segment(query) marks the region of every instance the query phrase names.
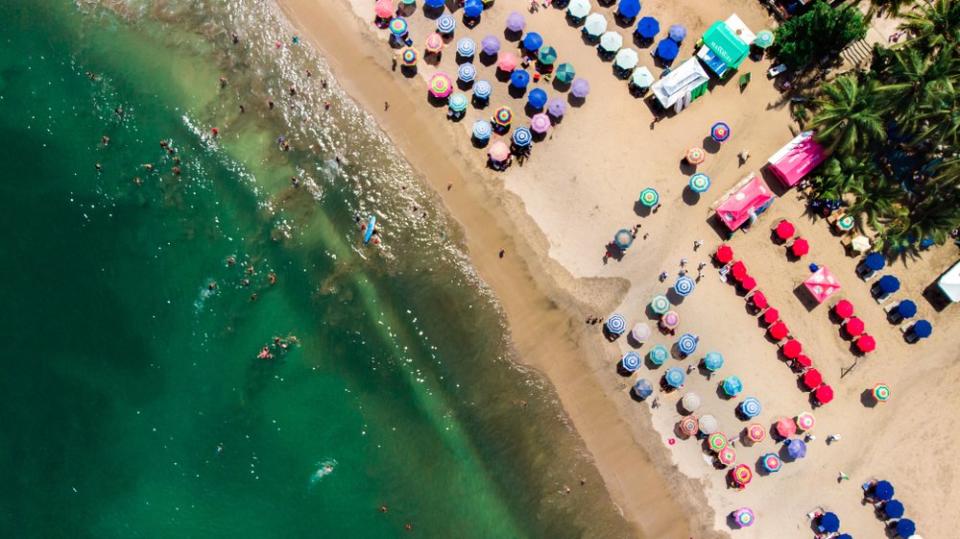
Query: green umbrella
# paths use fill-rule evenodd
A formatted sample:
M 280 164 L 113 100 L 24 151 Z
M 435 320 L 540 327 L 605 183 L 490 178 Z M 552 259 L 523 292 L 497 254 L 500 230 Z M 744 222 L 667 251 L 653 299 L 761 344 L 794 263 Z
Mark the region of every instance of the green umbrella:
M 557 67 L 556 74 L 556 79 L 563 83 L 571 83 L 574 78 L 576 73 L 574 68 L 572 64 L 568 63 L 562 63 Z
M 774 35 L 771 31 L 764 29 L 757 33 L 753 44 L 760 48 L 765 49 L 771 46 L 774 42 Z
M 853 216 L 849 215 L 845 215 L 837 221 L 837 226 L 840 230 L 845 231 L 852 230 L 855 224 L 855 220 Z
M 463 93 L 459 92 L 454 94 L 449 98 L 448 103 L 449 109 L 455 112 L 462 112 L 467 109 L 468 101 L 467 96 Z
M 556 61 L 557 57 L 557 52 L 555 48 L 551 46 L 540 47 L 538 54 L 538 60 L 541 64 L 546 65 L 552 65 Z
M 663 295 L 657 295 L 651 300 L 650 305 L 652 311 L 658 315 L 662 315 L 669 311 L 670 307 L 670 303 L 667 297 Z
M 651 188 L 645 188 L 640 194 L 639 199 L 642 204 L 647 207 L 652 207 L 656 205 L 659 201 L 659 194 L 655 189 Z
M 664 346 L 660 345 L 656 345 L 649 351 L 648 356 L 649 360 L 655 365 L 661 365 L 667 360 L 669 356 L 669 352 Z

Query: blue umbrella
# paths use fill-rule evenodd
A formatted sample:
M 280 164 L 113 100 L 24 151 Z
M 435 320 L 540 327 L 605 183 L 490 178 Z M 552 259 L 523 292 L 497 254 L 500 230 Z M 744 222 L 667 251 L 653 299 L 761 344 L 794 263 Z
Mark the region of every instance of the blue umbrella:
M 804 441 L 800 439 L 795 438 L 793 439 L 789 439 L 787 443 L 787 452 L 791 459 L 796 459 L 803 458 L 806 454 L 806 445 Z
M 656 51 L 656 55 L 666 61 L 671 61 L 675 59 L 679 52 L 679 47 L 677 43 L 671 39 L 664 39 L 659 42 Z
M 905 511 L 904 506 L 901 501 L 895 500 L 890 500 L 884 504 L 883 508 L 885 515 L 887 519 L 894 519 L 902 517 Z
M 681 335 L 677 342 L 677 346 L 680 353 L 684 355 L 689 355 L 696 351 L 698 343 L 698 339 L 694 334 L 686 333 Z
M 732 376 L 725 378 L 722 382 L 722 387 L 725 394 L 732 397 L 738 395 L 742 391 L 743 387 L 742 381 L 736 376 Z
M 660 25 L 656 18 L 647 16 L 640 19 L 635 32 L 644 39 L 652 39 L 660 32 Z
M 475 18 L 480 16 L 484 10 L 484 6 L 482 0 L 467 0 L 464 4 L 464 15 L 469 18 Z
M 527 50 L 532 52 L 536 52 L 542 46 L 543 42 L 543 38 L 539 33 L 535 32 L 530 32 L 523 37 L 522 43 L 523 47 Z
M 514 132 L 512 137 L 513 143 L 517 146 L 522 148 L 530 145 L 532 139 L 532 135 L 530 130 L 526 127 L 518 127 Z M 609 327 L 609 321 L 608 324 Z
M 751 397 L 747 397 L 740 405 L 740 410 L 743 415 L 748 418 L 753 418 L 759 415 L 762 410 L 761 404 L 758 399 Z
M 445 5 L 445 0 L 425 0 L 425 5 L 430 8 L 434 9 L 443 8 Z
M 911 300 L 904 300 L 898 303 L 897 309 L 897 313 L 900 317 L 905 318 L 909 318 L 915 316 L 917 312 L 917 307 L 915 303 Z
M 540 110 L 544 107 L 548 100 L 548 96 L 545 90 L 539 88 L 535 88 L 529 93 L 528 98 L 528 102 L 530 106 L 537 110 Z
M 885 275 L 880 278 L 877 284 L 880 290 L 883 295 L 887 295 L 896 292 L 900 287 L 900 281 L 895 277 L 891 275 Z
M 822 515 L 819 520 L 819 526 L 820 530 L 826 533 L 834 533 L 838 531 L 840 526 L 840 519 L 834 512 L 827 512 Z
M 910 330 L 916 337 L 921 338 L 925 338 L 929 337 L 932 333 L 932 326 L 930 322 L 924 319 L 921 319 L 912 326 Z
M 874 252 L 867 255 L 864 261 L 865 266 L 873 271 L 877 271 L 881 269 L 885 266 L 885 259 L 882 253 Z
M 488 99 L 490 96 L 492 91 L 492 87 L 488 81 L 484 80 L 480 80 L 475 83 L 473 90 L 474 96 L 481 99 Z
M 621 362 L 622 368 L 626 371 L 632 373 L 639 369 L 641 365 L 641 359 L 640 355 L 633 351 L 628 352 L 622 357 Z
M 476 139 L 481 140 L 487 140 L 491 135 L 492 131 L 492 127 L 489 121 L 483 120 L 479 120 L 474 123 L 473 128 L 473 135 Z
M 724 359 L 721 353 L 715 352 L 708 352 L 704 359 L 704 367 L 711 371 L 715 371 L 722 367 L 724 363 Z
M 476 69 L 473 63 L 464 63 L 459 66 L 458 71 L 458 77 L 460 81 L 467 82 L 471 82 L 474 80 L 476 73 Z
M 641 5 L 639 0 L 620 0 L 617 9 L 618 14 L 625 19 L 632 19 L 637 16 L 641 9 Z
M 462 57 L 469 58 L 474 56 L 476 48 L 476 44 L 473 40 L 467 37 L 459 39 L 457 46 L 457 53 Z
M 510 84 L 515 87 L 519 89 L 525 89 L 528 85 L 530 80 L 530 76 L 528 72 L 524 70 L 514 70 L 511 75 L 510 80 Z
M 692 293 L 695 287 L 695 281 L 691 278 L 685 275 L 678 278 L 673 287 L 676 294 L 682 297 L 685 297 Z
M 614 335 L 618 335 L 622 334 L 625 330 L 626 326 L 626 320 L 622 315 L 618 314 L 613 314 L 607 321 L 605 324 L 607 331 Z
M 874 485 L 872 494 L 875 499 L 882 501 L 887 501 L 893 498 L 894 492 L 894 487 L 889 481 L 881 480 Z
M 653 389 L 650 383 L 645 379 L 640 379 L 633 385 L 633 391 L 636 396 L 642 399 L 646 398 L 653 394 Z
M 669 38 L 679 44 L 686 37 L 687 33 L 686 28 L 682 25 L 678 24 L 674 24 L 669 27 L 668 34 Z
M 664 377 L 665 380 L 668 385 L 674 388 L 679 388 L 684 384 L 686 375 L 682 369 L 676 367 L 672 367 L 665 372 Z
M 448 14 L 444 14 L 437 19 L 436 23 L 436 27 L 438 31 L 442 34 L 448 34 L 453 32 L 456 26 L 456 21 L 452 16 Z
M 916 530 L 916 526 L 914 522 L 910 519 L 902 519 L 897 522 L 896 527 L 896 531 L 898 536 L 904 538 L 909 538 L 914 535 Z

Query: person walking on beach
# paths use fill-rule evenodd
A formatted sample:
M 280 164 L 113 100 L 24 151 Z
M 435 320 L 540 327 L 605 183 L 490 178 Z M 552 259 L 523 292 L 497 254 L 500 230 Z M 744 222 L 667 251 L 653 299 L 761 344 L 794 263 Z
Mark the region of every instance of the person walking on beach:
M 741 166 L 746 163 L 750 156 L 750 152 L 746 149 L 742 149 L 738 154 L 739 164 Z
M 505 254 L 505 249 L 501 248 L 499 251 L 498 255 L 500 259 L 504 258 Z
M 702 246 L 703 242 L 704 241 L 697 239 L 699 240 L 695 240 L 693 245 L 694 247 L 694 251 L 696 251 Z
M 388 101 L 384 101 L 384 111 L 388 111 L 390 106 L 389 102 Z

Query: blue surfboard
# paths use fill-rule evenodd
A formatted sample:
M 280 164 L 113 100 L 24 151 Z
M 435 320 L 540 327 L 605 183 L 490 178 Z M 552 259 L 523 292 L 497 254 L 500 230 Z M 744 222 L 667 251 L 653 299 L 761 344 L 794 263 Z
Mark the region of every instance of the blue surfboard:
M 368 220 L 363 240 L 363 244 L 368 244 L 371 239 L 375 229 L 376 219 L 375 215 L 371 215 Z

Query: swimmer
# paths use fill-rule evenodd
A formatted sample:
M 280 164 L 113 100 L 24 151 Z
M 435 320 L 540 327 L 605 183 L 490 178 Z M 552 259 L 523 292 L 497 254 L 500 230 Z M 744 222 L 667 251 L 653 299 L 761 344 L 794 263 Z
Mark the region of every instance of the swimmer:
M 235 256 L 231 255 L 226 258 L 226 262 L 227 266 L 231 267 L 235 265 L 236 264 L 236 260 Z
M 216 281 L 211 281 L 207 286 L 208 290 L 212 291 L 216 289 L 217 288 L 217 284 Z
M 239 37 L 236 33 L 232 33 L 231 36 L 233 44 L 238 44 L 239 42 Z
M 180 175 L 181 173 L 181 169 L 179 166 L 175 166 L 171 168 L 174 175 Z
M 141 186 L 143 182 L 142 183 L 142 179 L 138 176 L 137 176 L 133 178 L 133 183 L 138 186 Z
M 241 104 L 239 106 L 240 114 L 245 113 L 245 106 Z
M 273 110 L 274 108 L 274 103 L 271 99 L 267 101 L 268 109 Z
M 219 84 L 221 89 L 227 87 L 228 83 L 227 77 L 221 76 L 219 78 Z
M 379 507 L 379 511 L 382 513 L 387 513 L 388 511 L 388 509 L 387 505 L 383 504 Z
M 117 117 L 122 119 L 124 116 L 124 110 L 122 106 L 123 105 L 119 105 L 114 109 L 114 113 L 118 116 Z
M 277 280 L 277 276 L 274 272 L 270 272 L 268 275 L 268 281 L 270 285 L 272 285 L 276 284 Z
M 292 96 L 296 96 L 297 92 L 296 88 L 294 86 L 290 86 L 288 89 L 290 95 Z
M 149 163 L 146 163 L 142 165 L 143 167 L 144 168 L 149 171 L 153 171 L 154 169 L 154 165 Z
M 250 284 L 250 280 L 246 278 L 242 279 L 241 279 L 240 283 L 242 287 L 248 287 Z
M 101 172 L 102 172 L 102 165 L 99 163 L 95 163 L 95 167 L 98 173 Z
M 110 140 L 109 136 L 105 135 L 103 135 L 101 139 L 101 142 L 103 146 L 107 146 L 109 144 Z
M 169 143 L 169 142 L 165 140 L 161 140 L 159 144 L 160 144 L 160 147 L 165 149 L 168 147 Z

